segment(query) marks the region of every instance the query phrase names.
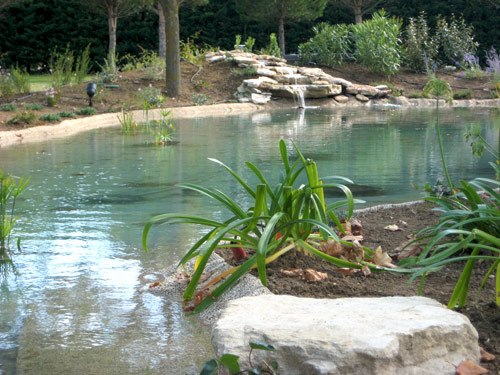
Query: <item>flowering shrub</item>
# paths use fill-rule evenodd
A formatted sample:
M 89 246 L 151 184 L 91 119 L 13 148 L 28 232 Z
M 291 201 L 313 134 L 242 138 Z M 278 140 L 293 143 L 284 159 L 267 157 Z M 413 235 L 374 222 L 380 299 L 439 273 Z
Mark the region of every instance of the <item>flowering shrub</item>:
M 465 61 L 464 61 L 466 54 L 475 54 L 478 44 L 474 39 L 472 26 L 466 24 L 464 19 L 460 18 L 458 21 L 453 15 L 449 23 L 445 18 L 438 18 L 436 28 L 436 37 L 440 45 L 442 62 L 446 64 L 454 64 L 460 66 L 464 66 Z
M 57 105 L 60 95 L 59 91 L 56 90 L 52 87 L 45 91 L 46 100 L 47 104 L 49 107 L 53 107 Z
M 412 70 L 416 72 L 429 72 L 434 64 L 438 53 L 438 42 L 435 38 L 431 36 L 425 15 L 425 12 L 421 12 L 418 18 L 410 18 L 409 23 L 406 29 L 406 39 L 405 43 L 406 53 L 405 58 L 407 66 Z

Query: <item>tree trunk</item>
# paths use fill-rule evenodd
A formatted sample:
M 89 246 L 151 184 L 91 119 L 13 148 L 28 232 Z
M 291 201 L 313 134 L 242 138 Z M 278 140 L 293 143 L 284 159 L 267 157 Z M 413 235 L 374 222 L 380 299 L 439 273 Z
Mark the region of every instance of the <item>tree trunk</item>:
M 179 5 L 179 0 L 161 0 L 161 4 L 165 15 L 166 27 L 166 94 L 170 97 L 176 97 L 180 92 L 181 85 L 180 74 L 179 29 L 179 19 L 178 15 Z
M 159 57 L 162 59 L 166 59 L 166 42 L 165 21 L 165 17 L 162 6 L 158 3 L 159 26 Z
M 108 18 L 109 40 L 108 52 L 116 51 L 116 32 L 117 28 L 118 10 L 118 6 L 114 4 L 110 4 L 107 9 L 108 13 Z
M 362 11 L 361 7 L 356 7 L 355 9 L 354 7 L 355 19 L 355 23 L 357 24 L 361 24 L 362 22 Z
M 285 39 L 284 22 L 284 18 L 282 17 L 280 17 L 279 22 L 279 47 L 281 51 L 281 54 L 284 55 L 285 53 Z

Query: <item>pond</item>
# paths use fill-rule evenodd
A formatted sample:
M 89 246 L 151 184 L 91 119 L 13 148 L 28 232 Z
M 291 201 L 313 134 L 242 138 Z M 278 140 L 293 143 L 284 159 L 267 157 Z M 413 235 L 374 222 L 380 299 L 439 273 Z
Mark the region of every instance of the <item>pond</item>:
M 14 257 L 20 276 L 10 275 L 0 283 L 0 373 L 54 375 L 73 373 L 92 374 L 192 374 L 213 354 L 206 329 L 193 318 L 184 316 L 180 302 L 162 299 L 147 293 L 147 285 L 161 278 L 162 270 L 176 262 L 196 239 L 202 229 L 186 226 L 156 227 L 149 238 L 150 254 L 141 249 L 141 235 L 144 223 L 153 215 L 166 212 L 181 212 L 220 219 L 227 214 L 221 206 L 208 199 L 175 187 L 178 182 L 189 182 L 221 189 L 246 206 L 252 202 L 222 168 L 206 158 L 217 158 L 256 184 L 243 162 L 250 161 L 261 168 L 271 181 L 277 181 L 280 172 L 278 140 L 295 141 L 304 155 L 317 161 L 321 176 L 339 175 L 353 179 L 356 198 L 363 199 L 370 205 L 419 199 L 423 193 L 414 187 L 444 179 L 434 125 L 433 110 L 403 111 L 388 108 L 375 109 L 283 111 L 191 120 L 176 120 L 178 145 L 167 147 L 150 146 L 146 135 L 124 136 L 115 128 L 85 132 L 75 137 L 0 149 L 0 168 L 16 175 L 33 176 L 18 205 L 16 235 L 22 237 L 22 252 Z M 480 176 L 493 177 L 487 158 L 477 159 L 472 156 L 462 134 L 467 124 L 481 125 L 485 138 L 496 141 L 497 133 L 489 110 L 454 109 L 442 111 L 444 141 L 451 174 L 455 180 Z M 338 199 L 332 191 L 327 199 Z

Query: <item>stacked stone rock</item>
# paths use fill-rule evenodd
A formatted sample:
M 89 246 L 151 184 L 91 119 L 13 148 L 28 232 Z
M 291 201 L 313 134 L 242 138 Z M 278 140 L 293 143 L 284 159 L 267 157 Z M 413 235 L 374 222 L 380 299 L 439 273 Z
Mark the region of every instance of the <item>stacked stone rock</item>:
M 268 55 L 259 55 L 238 51 L 225 52 L 225 50 L 207 54 L 206 58 L 208 62 L 231 61 L 240 68 L 255 67 L 258 78 L 247 79 L 239 86 L 235 96 L 240 102 L 252 102 L 256 104 L 264 104 L 270 101 L 272 97 L 281 97 L 292 98 L 297 97 L 299 90 L 303 95 L 305 99 L 332 98 L 339 103 L 345 103 L 352 97 L 361 102 L 367 102 L 371 100 L 385 97 L 392 92 L 385 86 L 358 85 L 343 79 L 333 77 L 319 68 L 297 67 L 286 64 L 286 60 Z

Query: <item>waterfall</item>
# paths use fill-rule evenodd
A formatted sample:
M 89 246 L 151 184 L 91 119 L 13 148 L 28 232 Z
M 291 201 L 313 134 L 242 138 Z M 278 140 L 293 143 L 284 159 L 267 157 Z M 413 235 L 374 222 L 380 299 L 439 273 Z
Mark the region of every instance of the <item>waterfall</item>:
M 303 86 L 298 84 L 297 77 L 299 76 L 300 78 L 300 75 L 294 75 L 294 77 L 295 83 L 293 87 L 294 101 L 296 104 L 298 100 L 298 103 L 297 108 L 300 109 L 304 109 L 306 108 L 305 103 L 305 97 L 304 93 L 305 91 Z

